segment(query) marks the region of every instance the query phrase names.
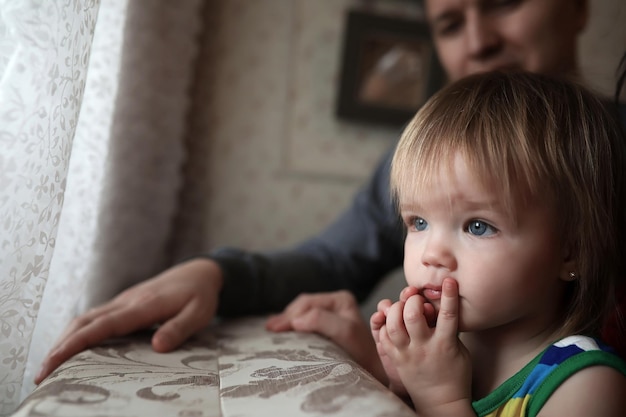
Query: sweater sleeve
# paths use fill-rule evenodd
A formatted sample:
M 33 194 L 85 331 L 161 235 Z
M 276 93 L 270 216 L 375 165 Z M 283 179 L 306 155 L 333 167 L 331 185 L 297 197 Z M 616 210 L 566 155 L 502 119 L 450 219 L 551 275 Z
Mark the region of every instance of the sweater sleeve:
M 403 228 L 390 194 L 389 177 L 393 149 L 386 154 L 367 184 L 357 193 L 350 207 L 319 235 L 315 236 L 292 248 L 271 252 L 255 253 L 233 248 L 220 248 L 207 255 L 221 266 L 224 276 L 224 285 L 221 292 L 218 314 L 224 317 L 251 314 L 263 314 L 281 310 L 301 292 L 319 292 L 346 289 L 354 293 L 359 301 L 363 300 L 386 274 L 403 263 Z

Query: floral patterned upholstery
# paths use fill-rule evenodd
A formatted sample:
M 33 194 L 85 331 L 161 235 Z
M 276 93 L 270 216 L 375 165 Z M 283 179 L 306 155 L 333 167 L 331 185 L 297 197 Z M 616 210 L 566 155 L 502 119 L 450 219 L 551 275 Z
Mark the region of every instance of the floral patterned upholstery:
M 293 333 L 272 333 L 264 331 L 262 318 L 248 318 L 217 324 L 189 341 L 174 353 L 157 354 L 150 348 L 150 334 L 146 332 L 127 338 L 114 340 L 76 355 L 45 380 L 22 404 L 12 416 L 81 416 L 176 416 L 181 417 L 256 416 L 409 416 L 414 414 L 405 404 L 355 363 L 337 345 L 317 335 Z

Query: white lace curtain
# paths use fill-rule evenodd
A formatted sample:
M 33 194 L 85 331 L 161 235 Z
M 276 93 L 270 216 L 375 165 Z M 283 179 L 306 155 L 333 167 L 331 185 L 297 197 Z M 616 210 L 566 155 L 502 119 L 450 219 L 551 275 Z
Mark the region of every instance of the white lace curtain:
M 202 0 L 175 2 L 167 0 L 136 1 L 115 0 L 0 0 L 0 416 L 10 415 L 33 387 L 32 380 L 43 357 L 74 313 L 111 297 L 122 289 L 161 270 L 168 261 L 168 240 L 176 211 L 185 153 L 184 140 L 199 30 Z

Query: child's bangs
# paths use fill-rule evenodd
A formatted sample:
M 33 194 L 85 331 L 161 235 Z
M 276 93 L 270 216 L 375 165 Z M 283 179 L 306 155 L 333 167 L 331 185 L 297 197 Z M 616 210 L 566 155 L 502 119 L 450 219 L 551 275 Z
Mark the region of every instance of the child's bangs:
M 487 117 L 475 118 L 476 112 L 462 110 L 445 117 L 434 118 L 425 113 L 418 116 L 404 134 L 409 140 L 401 140 L 392 165 L 392 191 L 396 200 L 410 196 L 421 195 L 432 182 L 435 175 L 453 175 L 455 157 L 461 156 L 482 186 L 493 190 L 503 197 L 501 201 L 504 208 L 514 216 L 516 206 L 523 205 L 524 200 L 534 193 L 540 185 L 539 176 L 532 164 L 532 157 L 519 158 L 519 154 L 524 155 L 526 146 L 523 132 L 509 130 L 498 114 Z M 434 109 L 440 114 L 441 110 Z

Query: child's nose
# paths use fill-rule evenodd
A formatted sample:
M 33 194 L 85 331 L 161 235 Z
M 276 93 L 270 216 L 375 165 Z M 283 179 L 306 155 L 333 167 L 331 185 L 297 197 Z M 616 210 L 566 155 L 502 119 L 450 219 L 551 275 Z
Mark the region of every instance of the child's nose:
M 422 264 L 426 266 L 441 268 L 452 270 L 456 268 L 456 259 L 448 240 L 445 236 L 433 234 L 427 239 L 422 256 Z

